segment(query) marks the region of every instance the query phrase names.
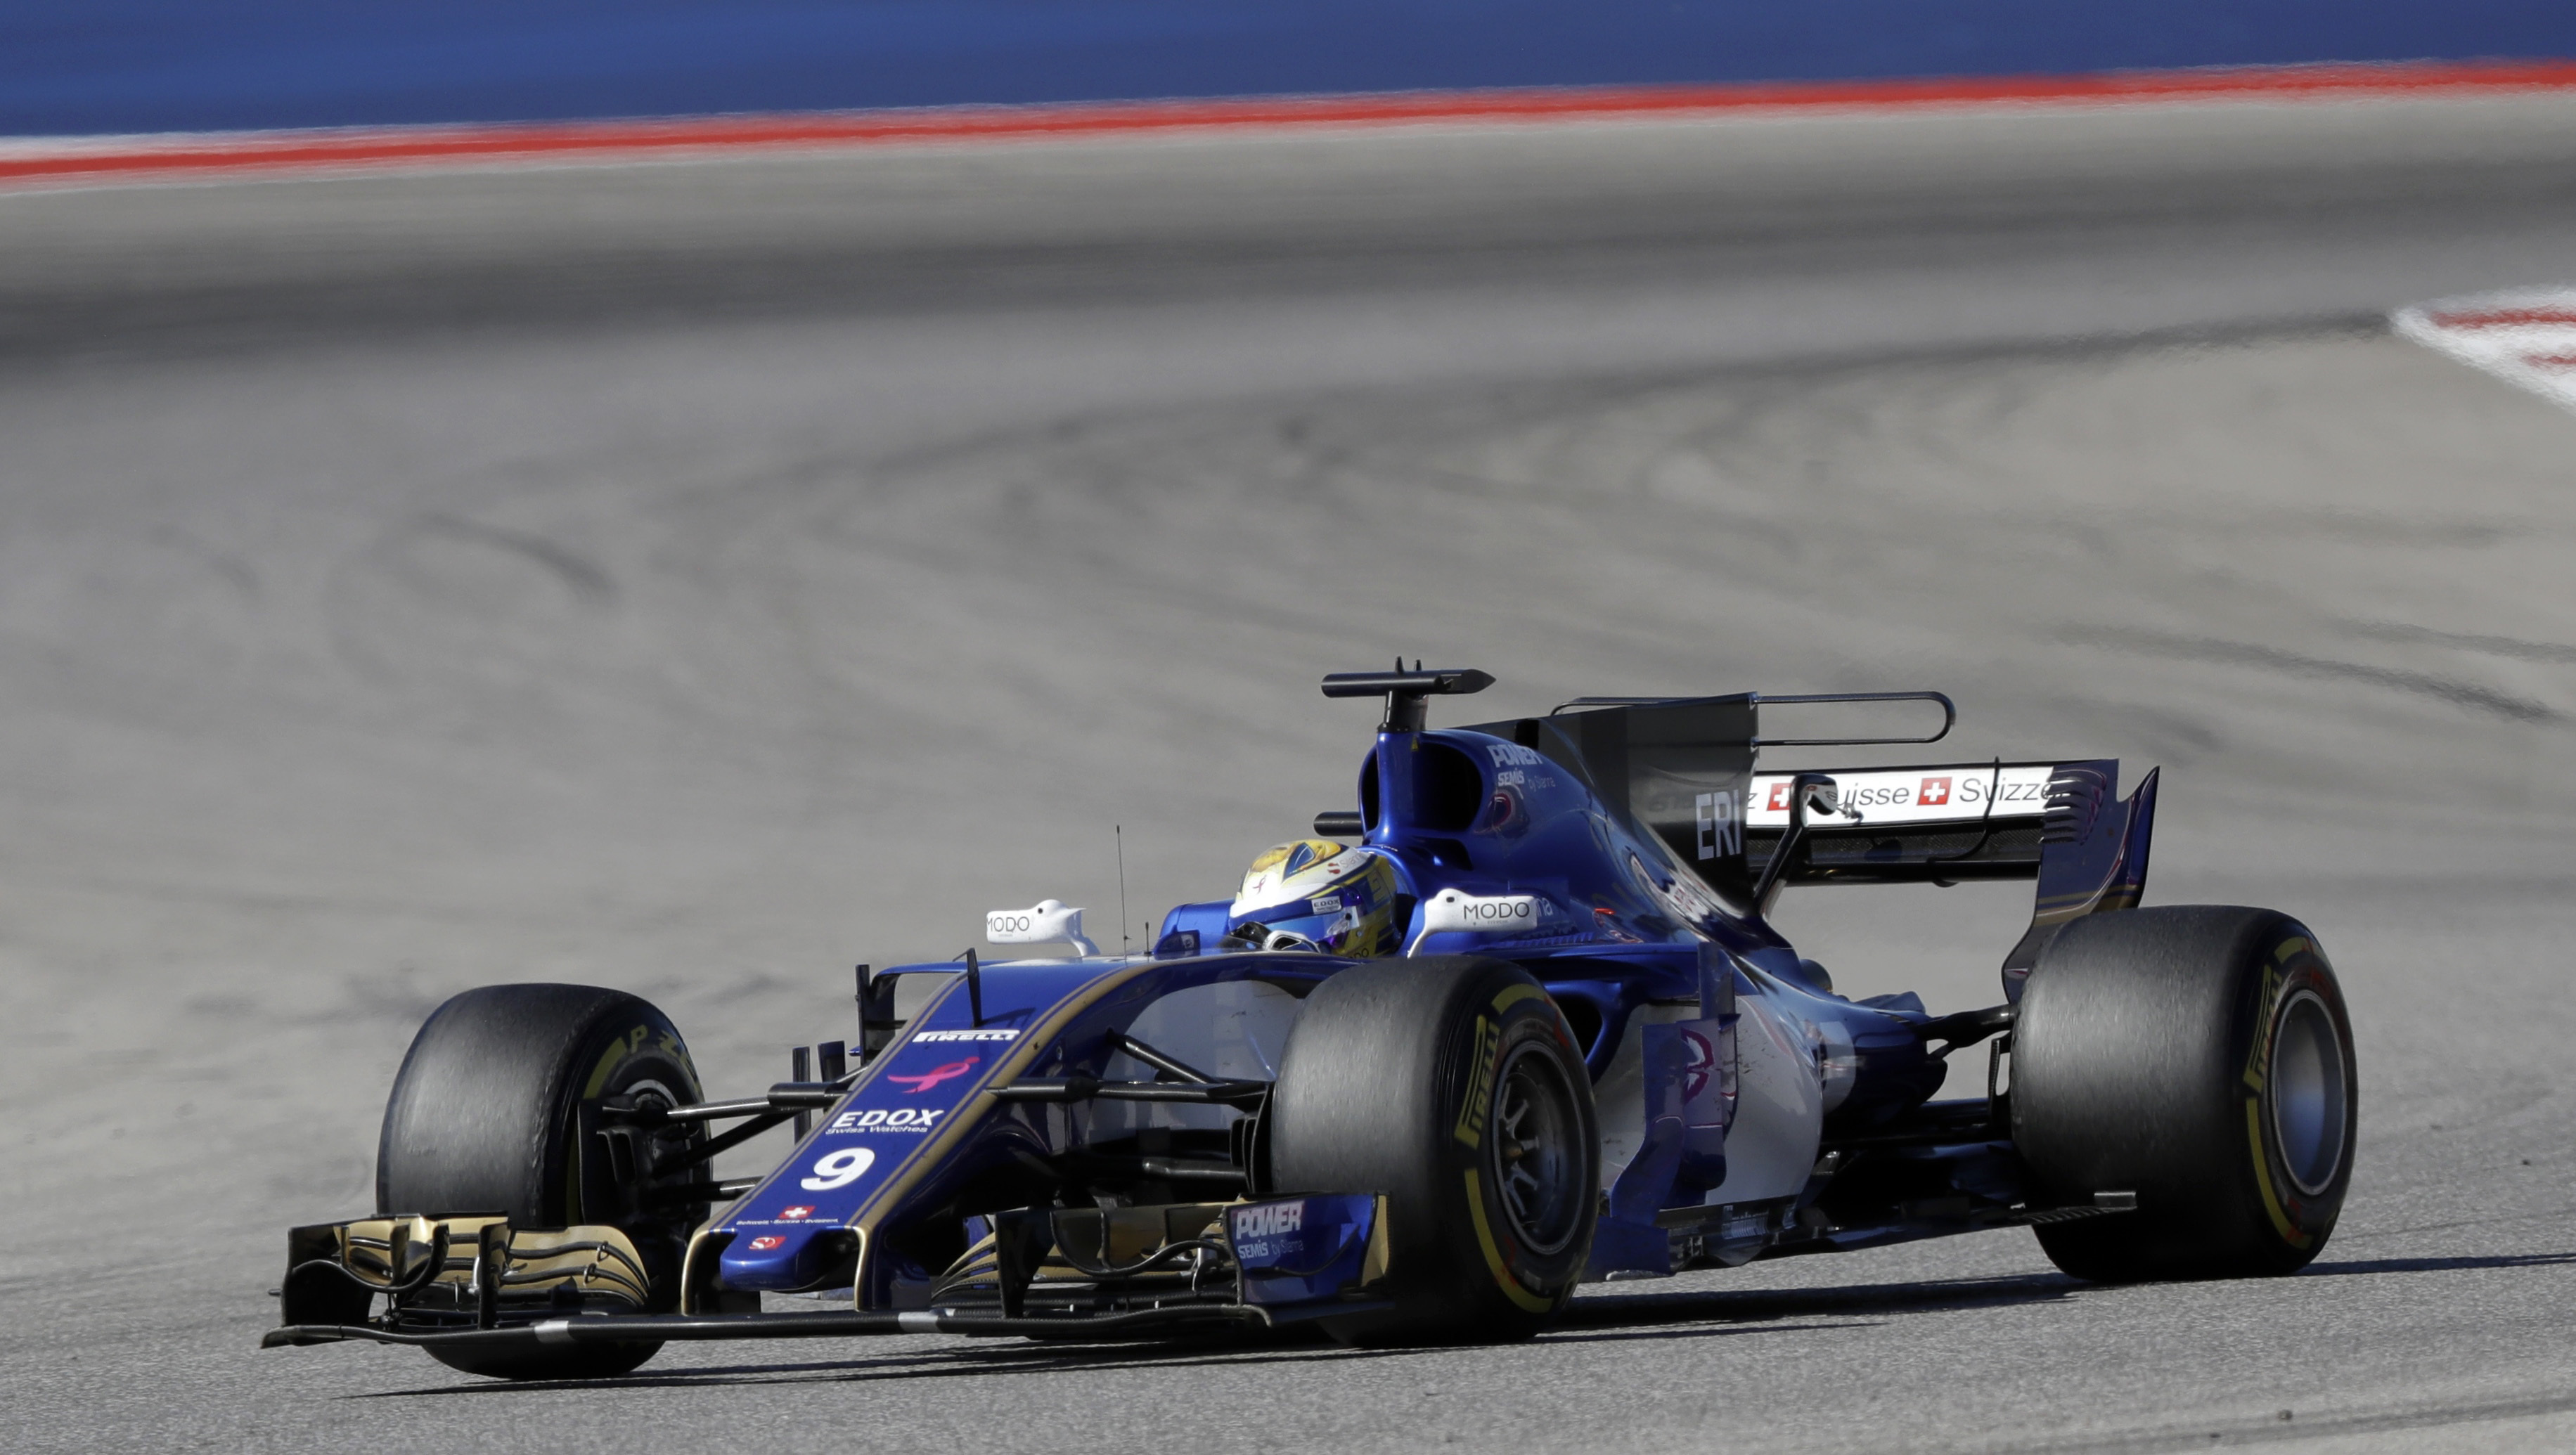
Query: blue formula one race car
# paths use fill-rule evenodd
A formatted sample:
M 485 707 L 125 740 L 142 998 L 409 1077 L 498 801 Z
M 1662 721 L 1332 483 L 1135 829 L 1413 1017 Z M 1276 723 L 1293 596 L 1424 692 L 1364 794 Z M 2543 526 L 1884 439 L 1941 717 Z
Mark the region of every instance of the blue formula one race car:
M 516 1378 L 616 1375 L 671 1341 L 923 1332 L 1135 1340 L 1308 1323 L 1343 1341 L 1496 1340 L 1540 1330 L 1582 1284 L 2025 1224 L 2071 1276 L 2124 1281 L 2287 1273 L 2307 1263 L 2332 1232 L 2351 1172 L 2357 1109 L 2352 1034 L 2338 982 L 2310 930 L 2279 912 L 2236 907 L 2141 907 L 2157 775 L 2119 799 L 2113 760 L 1757 773 L 1757 749 L 1937 741 L 1956 714 L 1938 693 L 1768 700 L 1937 704 L 1943 727 L 1921 738 L 1761 739 L 1759 696 L 1577 700 L 1546 716 L 1431 731 L 1427 700 L 1489 686 L 1485 673 L 1416 669 L 1327 677 L 1327 697 L 1383 697 L 1385 718 L 1358 777 L 1358 804 L 1258 858 L 1235 896 L 1172 910 L 1150 955 L 1101 955 L 1058 902 L 987 917 L 993 943 L 1069 943 L 1076 955 L 860 970 L 860 1043 L 796 1051 L 794 1079 L 743 1099 L 708 1100 L 677 1028 L 633 995 L 568 985 L 495 985 L 455 996 L 423 1025 L 395 1080 L 380 1135 L 376 1217 L 292 1229 L 276 1346 L 359 1339 L 419 1346 L 459 1370 Z M 1846 999 L 1768 923 L 1789 886 L 2036 879 L 2032 925 L 2004 958 L 1999 1005 L 1933 1015 L 1913 993 Z M 715 1180 L 714 1157 L 787 1123 L 796 1143 L 765 1177 Z M 1935 1101 L 1951 1056 L 1983 1044 L 1986 1094 Z M 820 1295 L 820 1308 L 763 1311 L 762 1294 Z

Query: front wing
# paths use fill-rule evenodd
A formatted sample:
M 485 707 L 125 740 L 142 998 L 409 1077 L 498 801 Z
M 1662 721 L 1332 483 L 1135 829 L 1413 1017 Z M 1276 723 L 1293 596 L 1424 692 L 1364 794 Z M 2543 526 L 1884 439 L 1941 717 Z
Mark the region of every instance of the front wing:
M 356 1340 L 491 1352 L 596 1343 L 941 1333 L 1111 1339 L 1152 1336 L 1187 1327 L 1266 1328 L 1315 1318 L 1369 1313 L 1389 1306 L 1375 1294 L 1389 1270 L 1385 1199 L 1372 1195 L 1319 1195 L 1227 1203 L 1098 1209 L 1045 1209 L 996 1215 L 968 1253 L 933 1287 L 928 1309 L 769 1313 L 647 1313 L 659 1300 L 631 1243 L 613 1227 L 519 1229 L 490 1216 L 377 1218 L 294 1229 L 281 1301 L 282 1326 L 263 1337 L 266 1348 Z

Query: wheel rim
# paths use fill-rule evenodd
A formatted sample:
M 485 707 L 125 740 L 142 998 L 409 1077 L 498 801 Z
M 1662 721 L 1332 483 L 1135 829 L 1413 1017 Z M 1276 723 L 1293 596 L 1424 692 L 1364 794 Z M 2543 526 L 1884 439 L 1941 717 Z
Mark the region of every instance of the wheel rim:
M 2288 1000 L 2277 1024 L 2267 1081 L 2275 1138 L 2291 1181 L 2304 1195 L 2315 1196 L 2327 1191 L 2339 1169 L 2345 1137 L 2348 1096 L 2346 1062 L 2331 1012 L 2314 990 L 2301 990 Z
M 1584 1162 L 1579 1140 L 1581 1129 L 1572 1092 L 1561 1067 L 1542 1045 L 1524 1043 L 1508 1056 L 1499 1077 L 1491 1147 L 1495 1188 L 1510 1229 L 1531 1253 L 1557 1252 L 1569 1242 L 1580 1222 Z

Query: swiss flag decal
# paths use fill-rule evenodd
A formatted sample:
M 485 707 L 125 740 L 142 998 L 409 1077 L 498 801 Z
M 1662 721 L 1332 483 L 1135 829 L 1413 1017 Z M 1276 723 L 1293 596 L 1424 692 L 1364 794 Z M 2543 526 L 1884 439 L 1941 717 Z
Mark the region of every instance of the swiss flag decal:
M 1916 801 L 1921 806 L 1944 806 L 1950 801 L 1952 778 L 1945 777 L 1928 777 L 1922 780 Z

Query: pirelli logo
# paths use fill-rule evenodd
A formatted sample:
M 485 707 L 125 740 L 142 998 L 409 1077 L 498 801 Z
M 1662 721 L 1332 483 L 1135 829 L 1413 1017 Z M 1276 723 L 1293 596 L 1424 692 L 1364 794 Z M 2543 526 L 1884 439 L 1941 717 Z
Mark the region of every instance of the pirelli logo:
M 1499 1023 L 1480 1014 L 1476 1019 L 1474 1048 L 1469 1061 L 1471 1080 L 1470 1092 L 1454 1132 L 1457 1141 L 1470 1148 L 1479 1148 L 1490 1110 L 1491 1084 L 1487 1071 L 1498 1050 L 1501 1028 Z

